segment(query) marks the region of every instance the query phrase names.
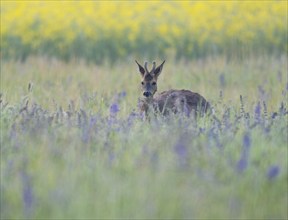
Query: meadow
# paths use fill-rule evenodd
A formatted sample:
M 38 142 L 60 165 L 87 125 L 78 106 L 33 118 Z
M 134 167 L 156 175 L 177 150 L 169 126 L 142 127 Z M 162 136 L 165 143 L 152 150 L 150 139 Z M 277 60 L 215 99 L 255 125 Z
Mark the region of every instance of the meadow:
M 120 1 L 3 1 L 1 3 L 1 48 L 0 129 L 1 133 L 0 148 L 1 153 L 0 210 L 0 219 L 201 219 L 287 219 L 288 195 L 288 161 L 287 157 L 288 125 L 287 95 L 288 91 L 287 36 L 287 1 L 167 1 Z M 135 59 L 141 63 L 166 60 L 163 71 L 158 81 L 158 91 L 173 89 L 188 89 L 201 94 L 208 100 L 213 108 L 213 114 L 195 118 L 180 114 L 167 117 L 158 116 L 147 122 L 137 109 L 141 81 Z
M 183 115 L 167 118 L 159 117 L 149 123 L 137 113 L 137 100 L 140 95 L 140 76 L 134 61 L 105 66 L 89 65 L 82 62 L 65 63 L 58 60 L 48 60 L 44 58 L 31 58 L 24 63 L 12 61 L 2 62 L 1 99 L 1 219 L 20 218 L 198 218 L 232 218 L 287 219 L 287 59 L 284 54 L 281 58 L 265 56 L 233 61 L 220 57 L 183 63 L 168 61 L 159 80 L 159 91 L 171 88 L 184 88 L 199 92 L 207 98 L 215 109 L 215 115 L 196 119 L 188 118 Z

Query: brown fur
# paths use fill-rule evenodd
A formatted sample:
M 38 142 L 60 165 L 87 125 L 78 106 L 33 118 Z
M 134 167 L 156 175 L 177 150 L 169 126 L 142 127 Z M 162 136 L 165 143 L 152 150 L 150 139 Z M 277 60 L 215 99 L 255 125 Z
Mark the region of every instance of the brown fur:
M 141 100 L 139 105 L 140 111 L 145 113 L 146 116 L 151 110 L 155 113 L 160 113 L 166 116 L 172 113 L 176 114 L 179 113 L 183 113 L 186 115 L 194 114 L 201 111 L 201 114 L 206 113 L 210 110 L 210 104 L 206 101 L 204 97 L 197 93 L 194 93 L 188 90 L 169 90 L 160 93 L 159 95 L 154 98 L 150 100 L 146 99 Z
M 153 69 L 149 72 L 147 68 L 147 63 L 145 63 L 145 69 L 136 61 L 139 67 L 140 72 L 142 77 L 142 88 L 143 92 L 150 92 L 151 96 L 140 99 L 139 106 L 139 110 L 147 116 L 152 112 L 156 114 L 159 113 L 166 116 L 172 113 L 176 114 L 183 113 L 188 116 L 192 113 L 193 115 L 207 113 L 211 110 L 210 105 L 203 96 L 197 93 L 187 90 L 170 90 L 162 92 L 155 97 L 153 97 L 155 92 L 157 91 L 157 84 L 153 87 L 149 84 L 152 79 L 156 82 L 159 75 L 160 75 L 164 62 L 160 66 L 155 69 L 156 63 L 154 61 L 153 65 Z

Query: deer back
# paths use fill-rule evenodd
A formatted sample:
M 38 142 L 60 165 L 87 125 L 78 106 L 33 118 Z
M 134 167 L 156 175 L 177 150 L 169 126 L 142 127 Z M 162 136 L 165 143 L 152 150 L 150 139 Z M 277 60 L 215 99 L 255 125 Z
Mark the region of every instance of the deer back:
M 201 114 L 206 113 L 210 108 L 210 104 L 206 101 L 204 97 L 197 93 L 194 93 L 188 90 L 169 90 L 161 93 L 153 99 L 153 101 L 149 103 L 143 101 L 140 106 L 140 110 L 147 113 L 147 112 L 152 110 L 155 113 L 160 113 L 164 115 L 168 115 L 172 113 L 176 114 L 179 113 L 184 113 L 190 116 L 191 112 L 198 113 L 200 112 Z

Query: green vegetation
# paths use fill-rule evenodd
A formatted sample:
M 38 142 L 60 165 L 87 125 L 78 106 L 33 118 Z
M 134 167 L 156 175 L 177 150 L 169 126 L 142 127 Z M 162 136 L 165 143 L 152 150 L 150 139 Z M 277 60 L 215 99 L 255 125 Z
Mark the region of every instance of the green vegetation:
M 168 59 L 159 80 L 160 91 L 172 88 L 186 88 L 201 94 L 210 101 L 215 110 L 215 115 L 194 119 L 179 115 L 167 119 L 159 117 L 148 123 L 136 112 L 140 78 L 134 59 L 126 63 L 118 62 L 112 67 L 106 64 L 99 66 L 77 62 L 64 63 L 57 60 L 50 60 L 39 58 L 30 58 L 24 63 L 12 61 L 2 61 L 1 70 L 1 219 L 22 218 L 96 218 L 100 219 L 107 218 L 206 218 L 287 219 L 287 116 L 287 56 L 278 57 L 271 56 L 249 57 L 242 60 L 225 59 L 221 57 L 175 63 Z

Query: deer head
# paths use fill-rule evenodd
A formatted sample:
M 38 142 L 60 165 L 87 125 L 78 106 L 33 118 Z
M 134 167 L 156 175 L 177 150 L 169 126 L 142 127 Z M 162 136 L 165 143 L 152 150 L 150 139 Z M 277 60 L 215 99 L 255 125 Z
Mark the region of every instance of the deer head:
M 141 75 L 142 79 L 141 83 L 141 87 L 142 93 L 145 99 L 152 99 L 157 90 L 157 80 L 162 70 L 165 61 L 164 59 L 163 63 L 156 68 L 156 62 L 153 62 L 153 66 L 151 71 L 148 70 L 147 66 L 147 62 L 144 63 L 144 68 L 135 60 L 139 68 L 139 71 Z

